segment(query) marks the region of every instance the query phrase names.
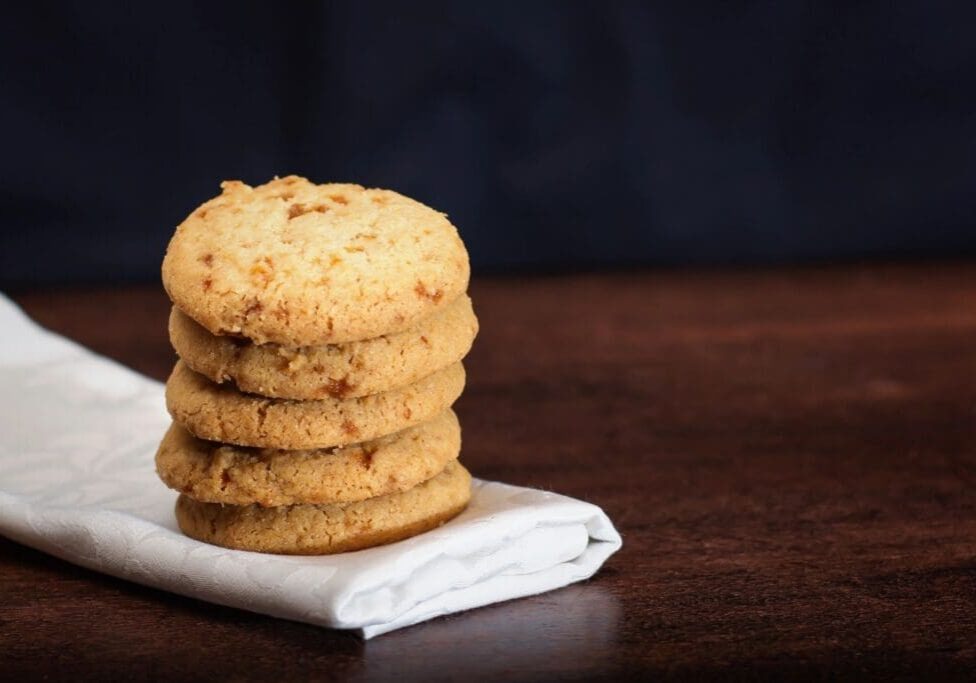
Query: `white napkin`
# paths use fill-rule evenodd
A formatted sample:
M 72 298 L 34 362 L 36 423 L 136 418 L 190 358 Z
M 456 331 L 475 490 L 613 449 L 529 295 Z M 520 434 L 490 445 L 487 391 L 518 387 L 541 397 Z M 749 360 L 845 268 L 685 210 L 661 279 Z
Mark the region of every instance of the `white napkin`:
M 436 530 L 391 545 L 332 556 L 308 557 L 261 554 L 217 548 L 182 536 L 172 513 L 176 496 L 155 477 L 153 455 L 168 424 L 162 385 L 33 324 L 10 300 L 0 295 L 0 534 L 79 565 L 136 582 L 215 603 L 334 628 L 357 629 L 367 638 L 445 614 L 550 590 L 591 577 L 622 541 L 604 512 L 592 504 L 548 492 L 475 479 L 471 506 L 460 516 Z

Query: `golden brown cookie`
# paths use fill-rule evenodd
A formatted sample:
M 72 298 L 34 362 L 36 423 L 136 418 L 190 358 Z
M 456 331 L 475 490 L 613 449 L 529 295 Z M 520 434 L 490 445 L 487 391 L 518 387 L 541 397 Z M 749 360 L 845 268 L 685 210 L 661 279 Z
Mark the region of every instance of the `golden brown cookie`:
M 314 346 L 368 339 L 410 329 L 460 296 L 466 290 L 469 276 L 468 256 L 455 228 L 442 213 L 394 192 L 348 184 L 316 185 L 303 178 L 290 175 L 253 188 L 239 181 L 222 182 L 222 193 L 196 209 L 177 229 L 167 249 L 162 268 L 163 283 L 175 305 L 215 335 L 238 334 L 259 343 L 272 342 L 292 346 Z
M 359 398 L 304 401 L 268 398 L 240 392 L 230 384 L 218 385 L 189 369 L 182 361 L 178 361 L 166 385 L 167 408 L 174 419 L 198 438 L 239 445 L 292 450 L 326 448 L 371 440 L 429 420 L 451 406 L 463 390 L 465 375 L 461 363 L 456 363 L 411 384 L 387 392 Z
M 202 502 L 244 505 L 255 503 L 264 506 L 306 504 L 347 503 L 406 490 L 436 476 L 459 454 L 461 439 L 460 427 L 454 412 L 447 410 L 430 421 L 372 441 L 339 448 L 291 451 L 234 446 L 198 439 L 174 422 L 165 436 L 156 454 L 156 472 L 168 486 Z
M 454 302 L 408 331 L 345 344 L 293 348 L 271 343 L 257 345 L 240 338 L 213 335 L 174 306 L 169 321 L 170 338 L 181 359 L 192 369 L 218 383 L 231 380 L 243 391 L 271 397 L 298 399 L 342 398 L 357 397 L 383 392 L 415 381 L 462 359 L 468 352 L 479 327 L 469 297 L 462 295 Z
M 228 548 L 281 554 L 328 554 L 361 549 L 397 541 L 437 527 L 461 512 L 471 498 L 471 474 L 459 463 L 453 460 L 439 475 L 411 489 L 354 503 L 323 505 L 298 505 L 273 507 L 224 505 L 198 502 L 185 495 L 180 496 L 176 505 L 176 516 L 180 529 L 187 535 L 198 540 Z

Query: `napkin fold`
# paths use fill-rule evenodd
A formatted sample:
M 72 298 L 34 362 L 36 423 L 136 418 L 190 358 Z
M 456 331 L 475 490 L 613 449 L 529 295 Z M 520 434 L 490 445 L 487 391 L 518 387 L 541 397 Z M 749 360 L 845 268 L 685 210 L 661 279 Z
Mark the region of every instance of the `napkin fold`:
M 187 538 L 178 531 L 173 512 L 176 495 L 155 478 L 154 451 L 169 423 L 162 385 L 34 324 L 7 298 L 0 294 L 0 534 L 73 563 L 131 581 L 223 605 L 333 628 L 356 629 L 367 638 L 446 614 L 554 589 L 591 577 L 622 542 L 608 517 L 597 506 L 553 493 L 475 479 L 471 504 L 460 516 L 436 530 L 387 546 L 330 556 L 280 556 L 224 549 Z

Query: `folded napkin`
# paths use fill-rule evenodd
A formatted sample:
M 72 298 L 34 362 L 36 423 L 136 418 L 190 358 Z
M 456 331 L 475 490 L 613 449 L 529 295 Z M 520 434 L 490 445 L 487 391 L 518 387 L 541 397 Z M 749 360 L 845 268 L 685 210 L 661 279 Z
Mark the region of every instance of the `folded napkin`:
M 35 325 L 11 302 L 0 294 L 0 534 L 79 565 L 136 582 L 215 603 L 334 628 L 357 629 L 367 638 L 448 613 L 550 590 L 591 577 L 622 541 L 602 509 L 578 500 L 537 490 L 475 479 L 471 505 L 460 516 L 436 530 L 390 545 L 344 554 L 315 557 L 270 555 L 224 549 L 186 538 L 178 531 L 173 512 L 176 495 L 155 478 L 153 455 L 168 424 L 162 385 Z

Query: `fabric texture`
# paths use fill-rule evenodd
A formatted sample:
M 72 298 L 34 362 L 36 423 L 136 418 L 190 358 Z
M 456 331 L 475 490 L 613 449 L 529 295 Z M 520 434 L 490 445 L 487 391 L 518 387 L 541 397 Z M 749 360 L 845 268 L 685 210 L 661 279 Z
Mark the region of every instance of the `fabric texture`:
M 162 385 L 35 325 L 10 300 L 0 297 L 0 534 L 84 567 L 153 587 L 220 604 L 332 628 L 357 629 L 367 638 L 442 615 L 550 590 L 591 577 L 622 542 L 608 517 L 597 506 L 553 493 L 475 479 L 472 502 L 466 512 L 440 528 L 406 541 L 353 553 L 316 557 L 276 556 L 224 549 L 188 539 L 177 530 L 173 510 L 177 495 L 157 480 L 152 457 L 170 421 L 165 409 Z

